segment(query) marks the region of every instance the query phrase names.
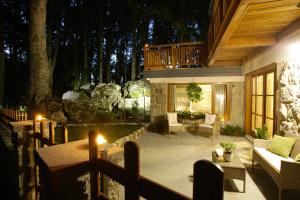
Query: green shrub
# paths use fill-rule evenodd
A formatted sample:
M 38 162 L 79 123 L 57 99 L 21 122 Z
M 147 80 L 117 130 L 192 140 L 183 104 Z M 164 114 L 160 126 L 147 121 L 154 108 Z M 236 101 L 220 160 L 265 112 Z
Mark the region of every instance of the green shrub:
M 182 119 L 195 120 L 204 119 L 205 115 L 203 112 L 195 112 L 193 113 L 189 111 L 178 111 L 177 114 L 178 118 Z
M 101 110 L 97 112 L 96 115 L 96 120 L 98 120 L 102 122 L 110 122 L 117 118 L 117 116 L 114 112 L 108 111 L 103 111 Z
M 258 139 L 267 139 L 268 129 L 266 125 L 264 124 L 262 128 L 255 128 L 254 132 L 254 136 Z
M 238 125 L 225 125 L 223 128 L 222 126 L 220 130 L 221 134 L 231 136 L 244 136 L 245 133 L 243 128 L 242 128 Z

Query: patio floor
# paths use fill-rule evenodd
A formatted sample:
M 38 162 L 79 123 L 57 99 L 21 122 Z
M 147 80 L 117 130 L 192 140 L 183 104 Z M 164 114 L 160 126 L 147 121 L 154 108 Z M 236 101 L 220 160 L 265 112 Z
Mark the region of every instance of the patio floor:
M 137 141 L 140 147 L 141 173 L 142 175 L 179 192 L 188 196 L 192 197 L 192 181 L 191 177 L 193 173 L 193 165 L 197 160 L 204 159 L 211 160 L 211 150 L 219 146 L 220 141 L 234 141 L 237 145 L 237 154 L 246 167 L 246 193 L 238 192 L 243 190 L 243 182 L 238 180 L 230 181 L 225 181 L 225 190 L 224 199 L 231 199 L 255 200 L 266 199 L 277 199 L 277 193 L 278 191 L 276 185 L 264 170 L 258 166 L 255 167 L 254 173 L 252 173 L 251 163 L 252 151 L 251 153 L 252 144 L 246 139 L 242 137 L 232 137 L 220 135 L 215 140 L 213 145 L 211 138 L 200 136 L 195 136 L 188 133 L 184 133 L 177 135 L 165 136 L 154 133 L 148 132 Z M 283 199 L 300 199 L 300 192 L 296 191 L 286 191 L 284 194 Z M 119 193 L 123 196 L 123 190 Z

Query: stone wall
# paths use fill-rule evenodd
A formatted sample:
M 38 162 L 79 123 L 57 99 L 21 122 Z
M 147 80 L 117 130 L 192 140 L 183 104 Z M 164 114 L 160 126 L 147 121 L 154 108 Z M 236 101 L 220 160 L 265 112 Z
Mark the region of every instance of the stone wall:
M 230 121 L 234 124 L 236 124 L 242 127 L 244 126 L 244 82 L 238 82 L 236 83 L 232 83 L 230 84 L 231 94 L 230 113 Z
M 168 91 L 168 87 L 167 83 L 152 83 L 150 84 L 151 92 L 151 104 L 150 108 L 151 112 L 151 122 L 155 122 L 156 119 L 160 117 L 165 115 L 167 111 L 167 101 Z
M 279 114 L 278 118 L 279 124 L 279 129 L 281 134 L 287 133 L 294 134 L 300 134 L 300 63 L 295 62 L 291 62 L 285 61 L 283 63 L 283 67 L 280 78 L 280 95 Z

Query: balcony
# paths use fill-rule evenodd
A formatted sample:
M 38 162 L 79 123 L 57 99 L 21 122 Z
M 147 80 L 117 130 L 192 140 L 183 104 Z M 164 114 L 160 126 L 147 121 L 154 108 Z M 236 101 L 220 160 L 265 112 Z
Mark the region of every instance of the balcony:
M 193 42 L 191 43 L 179 43 L 163 45 L 145 45 L 144 50 L 144 71 L 154 71 L 171 70 L 185 68 L 197 68 L 202 67 L 202 65 L 206 63 L 207 57 L 207 46 L 200 42 Z

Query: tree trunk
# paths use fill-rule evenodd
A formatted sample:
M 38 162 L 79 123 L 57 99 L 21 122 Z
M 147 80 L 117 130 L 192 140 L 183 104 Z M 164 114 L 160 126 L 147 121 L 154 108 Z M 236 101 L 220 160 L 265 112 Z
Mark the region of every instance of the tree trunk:
M 29 94 L 29 98 L 28 102 L 32 109 L 43 100 L 52 96 L 51 91 L 50 81 L 51 79 L 49 63 L 47 56 L 46 41 L 45 33 L 46 15 L 46 10 L 47 0 L 30 0 L 30 18 L 29 29 L 30 67 Z
M 83 44 L 84 50 L 83 48 L 84 53 L 83 51 L 84 56 L 83 59 L 83 76 L 82 83 L 84 84 L 88 82 L 88 38 L 87 31 L 85 28 L 83 35 Z
M 4 46 L 4 39 L 3 37 L 4 33 L 3 20 L 3 12 L 1 12 L 0 15 L 0 108 L 3 107 L 4 99 L 5 80 L 5 63 Z
M 131 80 L 134 81 L 135 81 L 136 75 L 136 71 L 137 55 L 136 42 L 133 42 L 132 58 L 131 61 L 132 62 L 131 65 Z
M 111 82 L 111 72 L 110 65 L 112 50 L 112 38 L 110 35 L 107 39 L 106 46 L 107 44 L 106 49 L 106 55 L 105 66 L 106 70 L 105 68 L 106 72 L 106 82 L 109 83 Z
M 103 79 L 103 0 L 100 0 L 99 3 L 99 14 L 98 19 L 99 17 L 98 34 L 99 39 L 98 37 L 99 42 L 98 47 L 98 59 L 99 75 L 98 80 L 99 78 L 99 83 L 102 83 Z

